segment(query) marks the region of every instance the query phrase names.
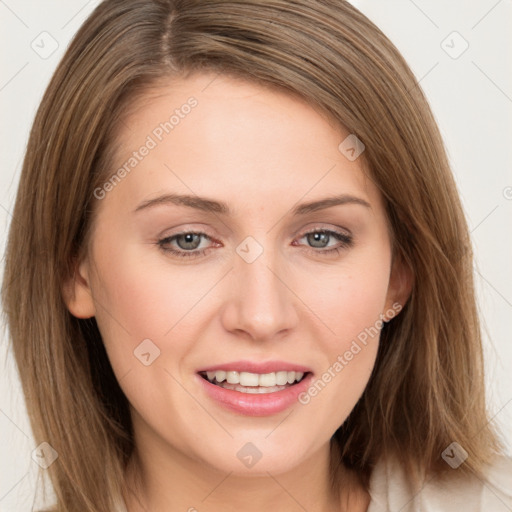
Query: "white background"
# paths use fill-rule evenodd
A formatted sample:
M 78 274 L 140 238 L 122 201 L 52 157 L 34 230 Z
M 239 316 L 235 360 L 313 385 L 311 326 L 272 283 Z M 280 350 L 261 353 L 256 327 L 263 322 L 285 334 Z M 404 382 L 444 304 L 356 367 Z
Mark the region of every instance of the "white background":
M 476 252 L 475 272 L 480 306 L 484 327 L 487 382 L 491 412 L 501 427 L 511 454 L 512 447 L 512 346 L 509 325 L 512 318 L 512 81 L 511 35 L 512 0 L 482 0 L 469 2 L 461 0 L 353 0 L 354 4 L 373 20 L 396 45 L 407 60 L 429 99 L 444 138 L 468 219 Z M 3 50 L 0 57 L 0 103 L 2 115 L 0 125 L 0 242 L 4 248 L 28 133 L 37 107 L 46 86 L 71 37 L 99 1 L 78 0 L 56 1 L 0 0 L 0 40 Z M 31 451 L 35 448 L 13 359 L 9 349 L 7 335 L 2 333 L 0 351 L 0 512 L 32 510 L 37 465 L 31 460 Z M 52 38 L 59 44 L 56 52 L 42 59 L 30 45 L 51 50 Z M 469 46 L 459 57 L 452 58 L 465 47 L 464 39 Z

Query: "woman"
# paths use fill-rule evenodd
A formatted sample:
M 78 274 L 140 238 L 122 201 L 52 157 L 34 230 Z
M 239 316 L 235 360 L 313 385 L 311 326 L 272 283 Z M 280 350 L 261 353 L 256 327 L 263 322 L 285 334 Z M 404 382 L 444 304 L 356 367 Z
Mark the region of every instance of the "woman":
M 36 440 L 47 443 L 41 453 L 55 489 L 58 511 L 260 510 L 271 505 L 278 510 L 451 510 L 462 505 L 480 511 L 511 503 L 510 467 L 485 409 L 480 335 L 474 295 L 468 230 L 437 126 L 415 78 L 391 42 L 363 14 L 341 1 L 250 1 L 108 0 L 100 4 L 78 32 L 53 77 L 34 122 L 21 177 L 7 251 L 4 302 L 18 367 L 33 369 L 20 374 Z

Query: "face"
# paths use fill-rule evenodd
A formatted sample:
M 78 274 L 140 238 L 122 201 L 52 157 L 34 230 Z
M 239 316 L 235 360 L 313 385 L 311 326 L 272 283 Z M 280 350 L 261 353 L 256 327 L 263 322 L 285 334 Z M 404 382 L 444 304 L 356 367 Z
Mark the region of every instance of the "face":
M 363 392 L 374 365 L 383 315 L 393 316 L 402 297 L 396 284 L 399 272 L 391 269 L 391 247 L 383 201 L 375 186 L 362 170 L 362 158 L 350 159 L 337 147 L 349 135 L 300 99 L 239 80 L 206 74 L 195 74 L 152 92 L 134 104 L 120 130 L 116 164 L 102 188 L 95 190 L 97 213 L 87 258 L 81 263 L 67 306 L 77 317 L 95 316 L 114 371 L 130 403 L 137 444 L 228 472 L 280 473 L 306 462 L 326 447 Z M 262 455 L 253 468 L 243 461 Z

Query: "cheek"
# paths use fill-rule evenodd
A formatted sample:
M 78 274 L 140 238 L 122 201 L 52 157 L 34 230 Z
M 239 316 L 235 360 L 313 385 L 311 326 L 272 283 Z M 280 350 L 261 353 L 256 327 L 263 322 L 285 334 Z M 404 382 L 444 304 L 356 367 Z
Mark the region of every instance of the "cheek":
M 315 278 L 315 287 L 302 287 L 301 296 L 306 304 L 314 311 L 327 327 L 332 335 L 332 349 L 341 349 L 361 332 L 374 325 L 384 312 L 389 282 L 389 261 L 385 258 L 378 261 L 360 258 L 357 262 L 348 262 L 328 272 L 317 272 Z
M 201 316 L 205 316 L 205 308 L 209 308 L 208 296 L 213 286 L 221 276 L 211 269 L 200 270 L 194 265 L 173 266 L 162 256 L 155 257 L 156 248 L 124 243 L 122 250 L 115 251 L 116 243 L 100 246 L 95 258 L 97 271 L 93 286 L 97 309 L 96 319 L 112 364 L 120 373 L 135 363 L 134 352 L 143 340 L 150 339 L 163 351 L 172 339 L 172 357 L 176 363 L 191 349 L 190 339 L 198 336 L 197 329 L 201 322 Z
M 316 347 L 326 355 L 323 371 L 315 379 L 300 401 L 313 417 L 324 417 L 325 427 L 334 432 L 343 422 L 349 414 L 365 389 L 374 366 L 379 344 L 379 339 L 388 288 L 389 267 L 390 261 L 386 258 L 360 258 L 357 263 L 343 265 L 330 275 L 317 272 L 316 284 L 320 287 L 308 294 L 303 290 L 304 300 L 322 321 L 323 327 L 319 329 L 315 338 Z M 319 289 L 323 290 L 322 294 L 317 293 Z
M 133 363 L 133 351 L 145 339 L 158 339 L 164 331 L 170 328 L 172 319 L 169 314 L 165 315 L 165 310 L 172 311 L 172 305 L 165 301 L 161 295 L 161 274 L 159 283 L 156 278 L 154 269 L 136 258 L 129 246 L 124 245 L 122 251 L 114 249 L 119 246 L 112 239 L 109 245 L 98 244 L 95 256 L 95 273 L 92 287 L 96 305 L 96 319 L 107 350 L 112 357 L 112 364 L 123 366 Z
M 150 245 L 141 247 L 136 244 L 128 242 L 122 230 L 116 227 L 105 224 L 104 229 L 97 234 L 94 250 L 95 272 L 93 285 L 95 297 L 99 305 L 99 315 L 104 324 L 115 322 L 133 334 L 140 334 L 141 329 L 147 331 L 141 334 L 148 336 L 158 333 L 165 327 L 155 324 L 151 321 L 158 317 L 164 324 L 164 319 L 161 314 L 167 307 L 161 291 L 167 287 L 167 298 L 172 297 L 172 291 L 177 289 L 177 285 L 171 286 L 170 279 L 166 279 L 166 275 L 146 257 L 144 253 L 151 253 L 157 249 Z M 118 232 L 118 236 L 109 236 L 107 231 Z

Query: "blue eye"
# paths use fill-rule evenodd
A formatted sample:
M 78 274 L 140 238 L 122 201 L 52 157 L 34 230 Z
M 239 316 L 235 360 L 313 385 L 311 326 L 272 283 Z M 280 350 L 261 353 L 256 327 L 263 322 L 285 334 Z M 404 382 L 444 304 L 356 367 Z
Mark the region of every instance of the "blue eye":
M 166 252 L 179 257 L 196 257 L 201 256 L 206 253 L 206 249 L 196 250 L 200 243 L 202 237 L 209 239 L 211 238 L 204 233 L 198 232 L 185 232 L 167 237 L 158 241 L 158 245 Z M 178 245 L 178 250 L 168 247 L 174 240 Z
M 307 248 L 317 254 L 328 255 L 339 254 L 341 250 L 352 247 L 353 243 L 352 236 L 347 234 L 331 230 L 323 229 L 318 229 L 305 234 L 300 238 L 306 238 L 308 243 L 313 245 Z M 329 247 L 328 244 L 329 240 L 333 238 L 338 241 L 338 245 L 336 245 L 327 249 L 323 249 L 325 247 Z M 322 249 L 324 250 L 314 250 L 316 249 Z
M 177 257 L 194 258 L 202 256 L 213 247 L 208 247 L 197 250 L 200 245 L 203 238 L 210 240 L 212 239 L 206 234 L 201 232 L 187 231 L 164 238 L 158 241 L 157 244 L 163 251 Z M 331 230 L 323 229 L 318 229 L 304 234 L 298 239 L 307 238 L 307 243 L 311 244 L 307 249 L 316 255 L 320 254 L 325 255 L 339 254 L 341 250 L 349 248 L 353 246 L 353 237 L 347 234 Z M 325 249 L 323 247 L 329 247 L 328 243 L 330 239 L 336 239 L 339 245 Z

